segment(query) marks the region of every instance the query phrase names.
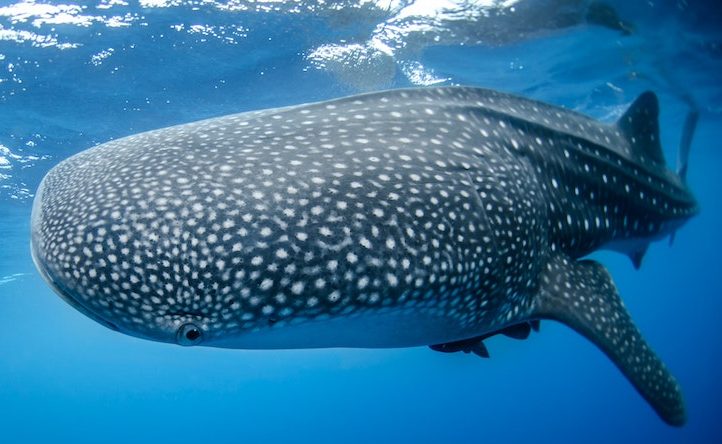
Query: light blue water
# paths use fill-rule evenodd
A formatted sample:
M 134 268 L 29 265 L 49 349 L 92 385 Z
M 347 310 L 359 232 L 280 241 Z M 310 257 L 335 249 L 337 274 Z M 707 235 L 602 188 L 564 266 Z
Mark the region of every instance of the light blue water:
M 191 1 L 177 0 L 54 2 L 0 0 L 0 405 L 0 442 L 189 442 L 202 443 L 287 442 L 722 442 L 722 270 L 719 259 L 722 248 L 722 156 L 718 141 L 722 140 L 722 19 L 716 2 L 610 2 L 635 31 L 630 35 L 586 23 L 557 27 L 562 10 L 574 12 L 585 2 L 569 0 L 511 1 L 516 11 L 484 9 L 484 2 L 380 1 L 354 6 L 349 2 Z M 636 322 L 682 384 L 687 402 L 689 423 L 679 430 L 664 425 L 602 354 L 573 331 L 549 321 L 525 342 L 496 337 L 487 342 L 492 359 L 434 353 L 428 349 L 255 351 L 186 348 L 144 341 L 107 330 L 71 308 L 48 288 L 35 271 L 29 255 L 29 217 L 33 193 L 44 173 L 60 160 L 100 142 L 145 130 L 234 112 L 313 101 L 367 90 L 436 83 L 477 85 L 509 91 L 577 109 L 608 121 L 614 119 L 638 93 L 651 88 L 660 95 L 662 136 L 667 158 L 673 163 L 687 106 L 680 96 L 691 93 L 702 112 L 692 152 L 689 179 L 703 212 L 680 231 L 672 248 L 663 241 L 652 246 L 640 271 L 634 271 L 627 258 L 606 252 L 596 255 L 610 270 Z

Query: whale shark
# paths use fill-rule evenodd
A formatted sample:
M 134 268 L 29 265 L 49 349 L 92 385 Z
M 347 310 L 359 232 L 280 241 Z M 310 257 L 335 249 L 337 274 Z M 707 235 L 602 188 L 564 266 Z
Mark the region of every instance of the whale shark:
M 98 145 L 60 162 L 41 181 L 32 207 L 31 252 L 40 274 L 65 301 L 90 318 L 111 329 L 140 338 L 177 344 L 247 349 L 342 347 L 380 348 L 424 346 L 443 352 L 469 352 L 488 357 L 483 340 L 496 333 L 524 339 L 546 319 L 561 322 L 584 336 L 604 352 L 665 422 L 681 426 L 687 418 L 679 385 L 633 323 L 608 272 L 599 262 L 584 257 L 600 248 L 622 251 L 639 266 L 649 243 L 671 235 L 699 210 L 685 179 L 688 148 L 677 173 L 667 167 L 660 144 L 657 97 L 651 91 L 641 94 L 615 124 L 607 124 L 567 109 L 500 92 L 470 87 L 438 87 L 382 91 L 315 103 L 229 115 L 137 134 Z

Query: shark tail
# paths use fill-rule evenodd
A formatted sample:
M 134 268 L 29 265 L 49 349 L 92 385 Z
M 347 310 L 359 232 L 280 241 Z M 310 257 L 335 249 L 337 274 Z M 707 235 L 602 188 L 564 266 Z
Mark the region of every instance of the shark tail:
M 687 180 L 688 164 L 692 141 L 699 117 L 699 111 L 695 103 L 691 99 L 688 102 L 690 108 L 687 114 L 684 125 L 678 153 L 677 168 L 677 174 L 686 186 Z M 671 246 L 674 242 L 676 234 L 676 230 L 670 234 L 669 243 Z
M 690 107 L 685 120 L 678 153 L 677 170 L 677 174 L 686 185 L 686 180 L 688 168 L 689 157 L 692 141 L 699 117 L 699 110 L 694 102 L 688 102 Z
M 685 84 L 678 80 L 664 63 L 660 63 L 656 65 L 657 73 L 666 85 L 660 85 L 660 87 L 666 87 L 669 93 L 675 96 L 687 105 L 688 111 L 684 125 L 678 153 L 677 166 L 677 174 L 684 183 L 686 183 L 686 178 L 689 154 L 694 133 L 700 113 L 700 108 L 696 100 Z M 654 76 L 642 75 L 648 80 L 655 83 L 660 82 Z
M 642 396 L 665 422 L 674 426 L 682 426 L 686 421 L 684 402 L 678 383 L 644 339 L 625 308 L 614 284 L 605 268 L 596 262 L 589 260 L 577 261 L 564 257 L 557 257 L 550 261 L 542 277 L 541 286 L 534 313 L 535 317 L 560 321 L 583 335 L 603 351 L 622 372 Z

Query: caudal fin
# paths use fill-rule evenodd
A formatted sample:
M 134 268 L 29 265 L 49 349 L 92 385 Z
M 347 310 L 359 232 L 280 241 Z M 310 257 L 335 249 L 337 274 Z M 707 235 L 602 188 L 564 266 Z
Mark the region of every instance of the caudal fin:
M 563 257 L 558 257 L 549 262 L 543 276 L 535 313 L 537 317 L 557 320 L 569 326 L 590 340 L 610 358 L 663 420 L 671 425 L 682 426 L 686 420 L 684 402 L 679 386 L 666 367 L 646 342 L 628 314 L 608 273 L 603 266 L 591 260 L 577 261 Z
M 684 183 L 686 183 L 686 178 L 687 174 L 689 157 L 692 141 L 698 120 L 699 116 L 699 112 L 695 107 L 691 107 L 686 117 L 683 129 L 678 155 L 678 160 L 677 173 Z

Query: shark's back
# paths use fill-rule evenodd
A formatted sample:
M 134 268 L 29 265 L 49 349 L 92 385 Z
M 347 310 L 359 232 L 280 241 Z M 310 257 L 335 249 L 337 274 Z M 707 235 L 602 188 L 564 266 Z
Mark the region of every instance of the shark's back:
M 583 140 L 597 147 L 602 147 L 650 169 L 665 170 L 664 159 L 660 151 L 639 149 L 642 141 L 635 147 L 636 140 L 632 142 L 633 132 L 641 132 L 640 128 L 629 128 L 622 125 L 607 125 L 578 112 L 520 96 L 483 88 L 467 87 L 439 87 L 429 88 L 400 89 L 369 93 L 325 102 L 240 114 L 253 119 L 278 112 L 292 114 L 303 108 L 306 114 L 322 109 L 331 110 L 340 115 L 373 109 L 377 112 L 365 117 L 382 119 L 389 124 L 394 123 L 394 114 L 407 125 L 414 122 L 441 123 L 461 122 L 476 115 L 486 119 L 486 129 L 492 131 L 499 122 L 512 122 L 520 128 L 525 126 L 537 130 L 542 129 L 550 134 L 565 135 L 576 140 Z M 644 115 L 637 119 L 656 126 L 656 104 L 648 103 L 656 98 L 645 95 Z M 386 115 L 385 110 L 392 111 L 392 116 Z M 652 147 L 659 147 L 657 140 Z M 506 127 L 502 126 L 496 130 L 501 131 Z M 485 128 L 482 121 L 478 127 Z M 652 128 L 648 132 L 657 132 Z

